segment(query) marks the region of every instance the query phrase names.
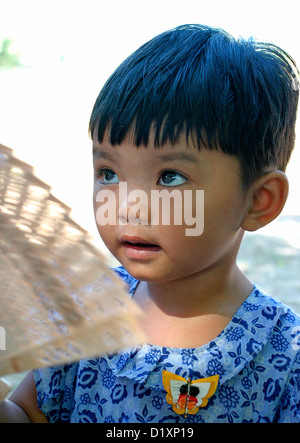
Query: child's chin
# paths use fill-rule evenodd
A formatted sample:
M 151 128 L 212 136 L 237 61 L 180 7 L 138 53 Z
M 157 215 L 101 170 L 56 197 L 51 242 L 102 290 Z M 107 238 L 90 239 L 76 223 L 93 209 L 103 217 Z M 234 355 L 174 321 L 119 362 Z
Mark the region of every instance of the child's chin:
M 124 261 L 125 262 L 121 263 L 129 274 L 134 278 L 139 281 L 156 282 L 162 282 L 166 280 L 162 274 L 161 276 L 161 272 L 155 271 L 155 269 L 151 269 L 151 266 L 148 264 L 129 264 Z

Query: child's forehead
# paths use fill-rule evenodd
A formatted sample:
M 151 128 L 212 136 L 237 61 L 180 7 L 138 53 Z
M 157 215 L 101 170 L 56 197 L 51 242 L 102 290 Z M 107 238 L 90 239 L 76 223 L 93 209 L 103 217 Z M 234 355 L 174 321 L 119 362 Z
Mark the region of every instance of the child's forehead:
M 93 142 L 94 156 L 105 158 L 116 164 L 122 165 L 124 159 L 124 164 L 139 163 L 139 167 L 143 168 L 152 166 L 166 168 L 177 168 L 182 166 L 185 171 L 189 171 L 197 173 L 209 173 L 216 176 L 221 171 L 226 171 L 227 175 L 238 175 L 241 180 L 241 166 L 238 156 L 228 154 L 217 148 L 211 150 L 205 143 L 206 137 L 203 133 L 203 143 L 199 144 L 195 141 L 195 134 L 191 133 L 187 135 L 184 130 L 180 133 L 176 142 L 174 143 L 167 139 L 164 143 L 157 146 L 155 142 L 155 131 L 154 126 L 150 132 L 147 146 L 142 144 L 138 146 L 135 142 L 134 131 L 132 130 L 128 132 L 124 140 L 119 144 L 111 144 L 108 130 L 100 143 L 94 135 Z
M 197 162 L 200 150 L 192 143 L 183 136 L 180 136 L 177 142 L 173 143 L 167 140 L 165 143 L 158 146 L 155 144 L 154 137 L 149 137 L 149 141 L 147 145 L 137 145 L 132 137 L 128 135 L 121 144 L 112 144 L 107 136 L 100 143 L 95 137 L 93 140 L 93 152 L 94 156 L 112 159 L 122 156 L 122 157 L 131 156 L 136 154 L 140 157 L 148 157 L 150 156 L 160 161 L 180 161 L 193 163 Z
M 239 159 L 235 156 L 227 154 L 219 150 L 212 150 L 207 148 L 199 149 L 192 143 L 187 143 L 186 139 L 183 135 L 176 144 L 167 141 L 164 145 L 157 147 L 153 142 L 148 144 L 147 146 L 143 145 L 137 146 L 131 140 L 125 139 L 120 145 L 112 145 L 107 139 L 100 142 L 94 139 L 93 150 L 95 160 L 100 159 L 110 160 L 112 166 L 117 165 L 124 168 L 129 166 L 138 165 L 142 170 L 146 168 L 150 170 L 152 166 L 164 168 L 177 168 L 182 166 L 184 170 L 204 173 L 209 173 L 213 175 L 218 174 L 223 171 L 229 176 L 238 174 L 240 177 L 240 164 Z
M 123 144 L 115 146 L 103 143 L 97 145 L 93 144 L 93 155 L 95 159 L 100 158 L 115 162 L 121 159 L 129 158 L 129 160 L 140 159 L 144 158 L 148 162 L 161 164 L 172 163 L 179 163 L 189 165 L 198 165 L 198 157 L 196 149 L 192 151 L 185 146 L 166 146 L 162 147 L 140 146 L 138 147 L 132 144 Z
M 175 142 L 167 139 L 163 142 L 157 143 L 155 129 L 152 124 L 149 134 L 147 145 L 143 144 L 144 143 L 137 144 L 135 131 L 131 129 L 128 131 L 123 141 L 118 144 L 111 142 L 110 131 L 106 130 L 101 141 L 98 140 L 96 134 L 94 134 L 93 141 L 93 149 L 96 150 L 103 149 L 116 152 L 131 147 L 142 152 L 153 151 L 156 155 L 166 156 L 168 152 L 173 154 L 186 153 L 186 156 L 193 156 L 200 150 L 205 149 L 205 145 L 199 146 L 192 133 L 187 135 L 184 130 L 179 134 Z

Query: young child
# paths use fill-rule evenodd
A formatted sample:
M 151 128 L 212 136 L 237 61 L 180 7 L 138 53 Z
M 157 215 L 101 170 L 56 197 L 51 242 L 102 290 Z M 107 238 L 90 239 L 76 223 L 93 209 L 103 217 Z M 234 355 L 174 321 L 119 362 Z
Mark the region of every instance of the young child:
M 91 115 L 90 128 L 94 151 L 94 204 L 99 233 L 109 249 L 122 265 L 115 270 L 128 284 L 129 294 L 144 311 L 143 326 L 147 335 L 147 343 L 118 353 L 59 367 L 38 370 L 29 374 L 6 403 L 6 416 L 18 413 L 32 421 L 69 422 L 147 423 L 300 422 L 300 357 L 298 340 L 300 319 L 291 309 L 265 294 L 240 271 L 235 263 L 244 231 L 254 231 L 268 224 L 280 214 L 288 195 L 288 181 L 284 172 L 294 146 L 298 91 L 295 81 L 297 69 L 290 56 L 275 45 L 235 39 L 222 30 L 198 25 L 184 25 L 159 35 L 141 47 L 119 66 L 100 92 Z M 170 191 L 169 198 L 155 210 L 152 200 L 158 191 Z M 190 220 L 200 224 L 204 208 L 204 229 L 192 230 Z M 178 212 L 183 222 L 175 222 L 175 206 L 181 202 Z M 170 216 L 163 223 L 162 212 L 168 208 Z M 199 190 L 204 191 L 204 206 L 200 204 Z

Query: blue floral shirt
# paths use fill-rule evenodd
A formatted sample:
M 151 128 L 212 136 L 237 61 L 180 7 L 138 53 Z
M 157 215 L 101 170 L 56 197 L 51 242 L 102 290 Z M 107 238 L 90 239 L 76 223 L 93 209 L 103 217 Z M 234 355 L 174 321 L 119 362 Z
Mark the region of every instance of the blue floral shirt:
M 254 285 L 252 292 L 223 331 L 212 341 L 201 347 L 190 349 L 170 348 L 147 344 L 119 352 L 113 355 L 107 355 L 67 365 L 42 369 L 34 371 L 39 407 L 50 422 L 155 423 L 226 423 L 271 422 L 300 423 L 300 319 L 291 309 L 265 294 Z M 219 375 L 217 388 L 205 407 L 200 407 L 196 414 L 177 414 L 166 400 L 166 393 L 162 380 L 163 369 L 187 379 L 194 380 Z M 133 293 L 138 283 L 121 266 L 115 270 L 129 284 L 129 293 Z

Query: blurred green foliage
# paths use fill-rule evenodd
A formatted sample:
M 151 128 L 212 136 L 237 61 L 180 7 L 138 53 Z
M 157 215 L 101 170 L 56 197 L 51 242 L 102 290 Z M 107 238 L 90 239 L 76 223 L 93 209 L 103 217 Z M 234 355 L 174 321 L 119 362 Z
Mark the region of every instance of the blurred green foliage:
M 17 54 L 14 54 L 10 52 L 11 40 L 7 38 L 4 38 L 0 44 L 0 68 L 4 68 L 9 69 L 17 67 L 21 67 L 22 65 Z

